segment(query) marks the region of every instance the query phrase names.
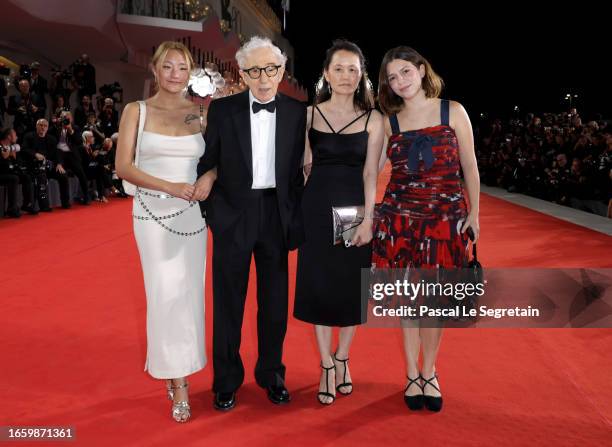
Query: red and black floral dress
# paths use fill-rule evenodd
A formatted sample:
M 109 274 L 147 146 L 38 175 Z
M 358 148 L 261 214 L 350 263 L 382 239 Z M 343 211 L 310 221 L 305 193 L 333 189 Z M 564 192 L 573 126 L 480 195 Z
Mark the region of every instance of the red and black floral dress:
M 377 208 L 377 222 L 375 228 L 373 244 L 373 268 L 395 269 L 400 268 L 457 268 L 466 267 L 468 262 L 468 236 L 460 231 L 467 215 L 467 207 L 460 175 L 459 149 L 456 134 L 449 124 L 449 100 L 441 100 L 441 125 L 401 133 L 396 115 L 389 116 L 392 132 L 387 149 L 387 156 L 392 165 L 392 173 L 382 202 Z

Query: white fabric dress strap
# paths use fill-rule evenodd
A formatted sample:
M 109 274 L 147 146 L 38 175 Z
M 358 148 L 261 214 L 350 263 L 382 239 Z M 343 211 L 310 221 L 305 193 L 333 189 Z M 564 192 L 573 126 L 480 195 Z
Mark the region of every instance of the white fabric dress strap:
M 139 167 L 140 150 L 140 146 L 145 123 L 146 119 L 146 105 L 144 101 L 137 101 L 139 106 L 139 112 L 138 129 L 135 148 L 134 161 L 134 166 Z M 124 190 L 128 195 L 135 196 L 137 187 L 123 179 L 122 183 L 123 183 Z
M 135 150 L 135 158 L 134 163 L 137 168 L 139 165 L 140 146 L 142 138 L 142 132 L 143 134 L 146 118 L 146 104 L 143 100 L 138 101 L 139 107 L 139 120 L 137 138 Z

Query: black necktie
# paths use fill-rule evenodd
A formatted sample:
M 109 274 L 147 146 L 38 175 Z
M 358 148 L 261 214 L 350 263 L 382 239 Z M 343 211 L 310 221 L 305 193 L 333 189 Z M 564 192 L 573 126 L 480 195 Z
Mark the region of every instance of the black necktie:
M 264 104 L 254 101 L 252 104 L 252 109 L 255 114 L 262 110 L 266 110 L 271 113 L 274 113 L 276 105 L 274 101 Z

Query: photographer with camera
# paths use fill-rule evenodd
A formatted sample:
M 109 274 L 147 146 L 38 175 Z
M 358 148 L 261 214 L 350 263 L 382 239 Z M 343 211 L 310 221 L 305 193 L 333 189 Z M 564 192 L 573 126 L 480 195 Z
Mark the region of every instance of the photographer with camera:
M 20 148 L 17 142 L 17 137 L 15 129 L 4 129 L 0 135 L 0 139 L 1 161 L 0 174 L 6 176 L 16 176 L 22 187 L 23 204 L 22 209 L 30 214 L 37 214 L 33 206 L 33 189 L 32 180 L 27 170 L 27 166 L 21 155 L 18 156 Z M 14 182 L 14 178 L 8 178 L 9 190 L 9 195 L 15 194 L 15 198 L 9 199 L 9 209 L 16 207 L 16 202 L 17 186 L 15 184 L 15 191 L 10 191 L 11 187 Z
M 94 66 L 90 63 L 88 54 L 82 54 L 80 58 L 73 64 L 73 74 L 78 92 L 79 98 L 81 98 L 85 95 L 93 96 L 96 92 L 96 75 Z
M 22 152 L 28 157 L 31 175 L 34 181 L 34 187 L 35 191 L 34 198 L 37 201 L 41 212 L 51 212 L 48 191 L 48 178 L 55 178 L 58 182 L 62 199 L 62 203 L 67 203 L 68 199 L 64 202 L 64 198 L 68 197 L 69 186 L 66 174 L 61 174 L 56 170 L 57 162 L 57 140 L 52 136 L 48 134 L 49 124 L 47 120 L 43 118 L 38 120 L 36 124 L 36 132 L 31 132 L 25 135 L 24 139 Z
M 105 98 L 103 107 L 100 113 L 98 118 L 100 123 L 100 127 L 106 137 L 110 137 L 110 136 L 118 131 L 118 113 L 114 106 L 114 102 L 112 98 Z
M 94 146 L 94 135 L 92 131 L 87 130 L 82 133 L 82 145 L 80 149 L 83 163 L 83 167 L 89 180 L 94 180 L 96 184 L 97 196 L 96 200 L 106 203 L 108 202 L 105 192 L 106 188 L 111 188 L 110 180 L 106 174 L 105 159 L 106 152 L 98 149 Z
M 66 104 L 66 105 L 71 94 L 76 88 L 76 84 L 71 70 L 63 69 L 60 67 L 52 69 L 51 74 L 51 79 L 49 87 L 50 95 L 57 100 L 57 98 L 61 96 Z M 69 110 L 69 107 L 65 108 Z
M 90 112 L 87 117 L 87 120 L 84 126 L 82 127 L 83 131 L 87 130 L 93 133 L 95 139 L 95 143 L 97 146 L 101 145 L 106 137 L 103 132 L 101 128 L 101 121 L 97 120 L 95 112 Z
M 74 121 L 77 126 L 83 128 L 87 122 L 87 118 L 90 113 L 94 113 L 95 116 L 95 110 L 89 95 L 84 95 L 81 100 L 81 104 L 74 109 Z
M 125 191 L 123 185 L 122 179 L 117 176 L 116 171 L 115 162 L 117 147 L 117 143 L 119 135 L 118 133 L 114 133 L 111 137 L 104 140 L 103 146 L 103 150 L 108 151 L 107 161 L 108 163 L 108 169 L 111 175 L 112 188 L 112 192 L 118 196 L 118 197 L 125 198 L 129 197 Z
M 80 129 L 73 124 L 73 118 L 71 112 L 65 111 L 61 114 L 59 125 L 54 130 L 57 141 L 58 157 L 58 164 L 56 167 L 57 173 L 65 174 L 68 169 L 78 178 L 82 193 L 81 204 L 86 205 L 90 205 L 90 200 L 88 192 L 88 181 L 82 166 L 82 160 L 80 150 L 82 143 Z M 62 208 L 70 208 L 68 195 L 62 197 Z
M 19 182 L 19 177 L 14 173 L 9 159 L 10 153 L 10 149 L 2 144 L 0 147 L 0 184 L 6 187 L 8 191 L 8 205 L 6 213 L 5 213 L 7 217 L 19 218 L 21 214 L 17 205 Z M 0 130 L 0 141 L 7 141 L 9 138 L 9 133 L 14 131 L 8 128 Z
M 48 88 L 47 81 L 44 77 L 40 75 L 40 62 L 35 61 L 30 64 L 30 89 L 43 103 L 46 94 L 48 93 Z
M 70 110 L 66 104 L 65 99 L 62 95 L 57 95 L 54 99 L 53 107 L 51 117 L 53 125 L 57 125 L 60 116 L 62 112 Z
M 8 106 L 7 112 L 14 117 L 13 127 L 15 130 L 20 140 L 26 132 L 34 131 L 35 127 L 35 123 L 37 119 L 44 116 L 45 107 L 37 96 L 30 91 L 30 82 L 26 79 L 21 79 L 18 83 L 19 92 L 15 95 L 10 96 Z

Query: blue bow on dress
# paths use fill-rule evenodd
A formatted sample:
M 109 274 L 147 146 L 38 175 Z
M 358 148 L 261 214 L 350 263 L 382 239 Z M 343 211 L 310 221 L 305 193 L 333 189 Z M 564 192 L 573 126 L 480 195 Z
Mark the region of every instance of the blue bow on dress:
M 423 134 L 417 137 L 413 142 L 411 147 L 408 152 L 408 165 L 409 169 L 414 171 L 418 170 L 419 163 L 420 159 L 424 161 L 425 170 L 429 170 L 432 166 L 434 162 L 434 157 L 432 148 L 435 140 L 429 135 Z

